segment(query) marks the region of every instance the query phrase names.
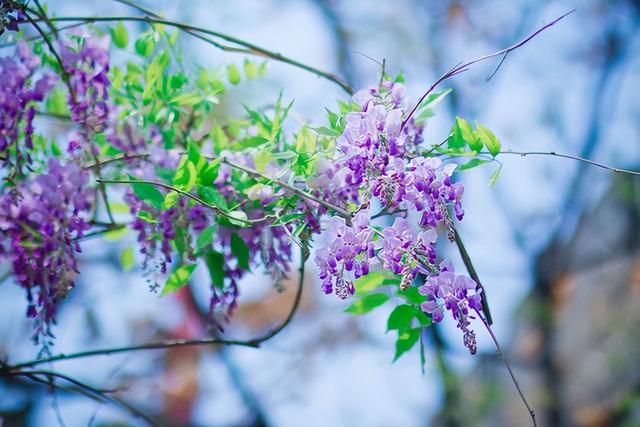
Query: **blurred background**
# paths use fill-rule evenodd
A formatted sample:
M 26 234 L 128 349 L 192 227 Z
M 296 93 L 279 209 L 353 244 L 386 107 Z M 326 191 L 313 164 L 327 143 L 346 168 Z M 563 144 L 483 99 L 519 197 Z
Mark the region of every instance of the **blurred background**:
M 231 34 L 340 75 L 357 88 L 377 83 L 383 58 L 391 75 L 404 70 L 411 100 L 415 101 L 436 78 L 456 63 L 509 46 L 573 7 L 577 11 L 511 55 L 491 81 L 486 80 L 499 62 L 483 63 L 443 85 L 455 89 L 426 128 L 426 143 L 439 143 L 449 130 L 454 114 L 482 122 L 501 139 L 503 149 L 570 153 L 631 170 L 640 165 L 640 2 L 634 0 L 539 1 L 396 0 L 388 3 L 345 0 L 179 1 L 142 1 L 143 5 L 177 20 Z M 494 168 L 477 168 L 461 176 L 467 185 L 464 201 L 466 216 L 459 228 L 488 294 L 496 331 L 542 426 L 640 426 L 640 180 L 556 157 L 503 155 L 504 171 L 493 188 L 486 184 Z M 527 426 L 530 420 L 484 328 L 476 324 L 480 351 L 471 357 L 451 320 L 427 331 L 426 372 L 422 374 L 417 350 L 392 363 L 394 336 L 384 333 L 391 304 L 359 318 L 342 312 L 349 303 L 321 294 L 313 262 L 308 262 L 302 304 L 289 328 L 257 350 L 237 347 L 196 347 L 122 354 L 61 362 L 49 367 L 101 388 L 117 389 L 116 397 L 171 426 Z M 118 243 L 94 239 L 85 243 L 78 286 L 60 308 L 54 354 L 173 338 L 195 338 L 206 334 L 200 313 L 207 305 L 206 273 L 199 274 L 189 290 L 161 299 L 150 292 L 141 270 L 122 271 L 120 257 L 135 240 L 132 236 Z M 20 379 L 0 379 L 0 416 L 4 426 L 101 426 L 146 425 L 116 407 Z M 224 102 L 225 108 L 239 109 L 244 99 L 254 105 L 273 102 L 282 88 L 284 100 L 295 100 L 292 123 L 325 124 L 325 109 L 346 98 L 335 85 L 283 64 L 270 63 L 267 80 L 249 82 L 231 90 Z M 224 336 L 245 338 L 260 335 L 284 318 L 292 302 L 297 273 L 294 269 L 283 293 L 275 290 L 269 278 L 257 272 L 242 282 L 241 305 Z M 0 285 L 0 356 L 12 362 L 33 359 L 39 350 L 29 340 L 31 323 L 25 319 L 26 303 L 22 289 L 5 279 Z M 48 6 L 57 15 L 131 15 L 139 12 L 107 0 L 88 2 L 57 0 Z M 181 41 L 186 64 L 222 67 L 243 57 L 223 52 L 185 35 Z M 455 248 L 445 244 L 441 249 L 462 267 Z M 129 24 L 130 36 L 145 27 Z

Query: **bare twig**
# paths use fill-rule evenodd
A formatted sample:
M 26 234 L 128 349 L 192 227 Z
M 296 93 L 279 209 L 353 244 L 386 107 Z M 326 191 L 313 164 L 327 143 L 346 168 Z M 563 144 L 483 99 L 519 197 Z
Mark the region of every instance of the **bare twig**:
M 142 419 L 152 426 L 160 426 L 157 422 L 127 402 L 114 396 L 108 396 L 115 390 L 105 390 L 94 387 L 71 377 L 65 374 L 50 370 L 12 370 L 7 372 L 0 372 L 0 375 L 11 376 L 23 376 L 28 378 L 35 382 L 51 387 L 60 388 L 64 390 L 75 392 L 91 398 L 102 403 L 108 402 L 120 407 L 135 417 Z M 57 378 L 69 383 L 78 388 L 65 387 L 55 383 L 52 378 Z M 40 378 L 42 376 L 46 377 L 47 379 Z
M 533 425 L 535 427 L 537 426 L 537 424 L 534 411 L 529 404 L 521 389 L 518 381 L 495 335 L 490 325 L 485 318 L 482 313 L 476 310 L 476 312 L 482 321 L 490 335 L 495 345 L 497 351 L 499 355 L 507 369 L 513 382 L 520 397 L 527 409 L 531 417 Z
M 518 155 L 523 157 L 539 155 L 542 156 L 550 156 L 574 160 L 603 169 L 616 173 L 628 174 L 635 176 L 640 176 L 640 172 L 611 166 L 606 164 L 594 161 L 580 156 L 555 152 L 556 151 L 550 151 L 546 152 L 540 151 L 520 151 L 506 150 L 500 152 L 500 155 L 505 154 Z M 485 154 L 484 152 L 479 154 Z
M 508 54 L 524 45 L 543 31 L 552 26 L 570 14 L 574 12 L 574 8 L 549 23 L 543 26 L 521 41 L 511 46 L 493 53 L 477 58 L 467 62 L 459 63 L 444 74 L 423 94 L 419 100 L 411 110 L 404 120 L 401 127 L 404 128 L 407 123 L 424 100 L 437 86 L 445 80 L 468 70 L 474 64 L 499 56 Z

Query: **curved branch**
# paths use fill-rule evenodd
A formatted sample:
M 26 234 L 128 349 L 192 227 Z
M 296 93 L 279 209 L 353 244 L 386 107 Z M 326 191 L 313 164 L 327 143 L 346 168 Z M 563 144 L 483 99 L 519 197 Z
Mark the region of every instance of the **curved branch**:
M 165 349 L 176 347 L 191 346 L 220 345 L 233 345 L 254 348 L 259 348 L 261 344 L 271 339 L 277 335 L 289 325 L 296 313 L 300 303 L 303 289 L 306 257 L 303 249 L 301 249 L 301 258 L 299 270 L 300 274 L 295 298 L 291 309 L 288 315 L 280 325 L 261 336 L 248 340 L 234 340 L 211 338 L 192 340 L 178 339 L 138 345 L 118 347 L 99 349 L 67 354 L 59 354 L 54 356 L 33 360 L 12 365 L 4 365 L 0 367 L 0 376 L 5 375 L 13 375 L 22 369 L 53 362 L 98 356 L 146 350 Z
M 532 155 L 549 156 L 569 159 L 574 160 L 603 169 L 616 173 L 629 174 L 629 175 L 640 176 L 640 172 L 611 166 L 606 164 L 594 161 L 580 156 L 555 152 L 556 151 L 550 151 L 546 152 L 540 151 L 519 151 L 507 150 L 499 152 L 499 155 L 506 154 L 517 155 L 524 157 Z M 486 153 L 478 153 L 482 155 Z
M 406 124 L 428 95 L 441 83 L 445 80 L 468 70 L 470 66 L 488 59 L 503 55 L 506 57 L 509 53 L 521 47 L 542 32 L 575 11 L 575 9 L 572 9 L 549 23 L 543 26 L 521 41 L 511 46 L 490 54 L 485 55 L 467 62 L 459 63 L 444 74 L 424 93 L 403 121 L 401 129 L 405 127 Z
M 3 373 L 1 375 L 10 376 L 24 376 L 37 383 L 47 386 L 61 389 L 81 394 L 102 403 L 108 402 L 120 407 L 130 414 L 145 421 L 150 425 L 155 426 L 159 426 L 159 424 L 147 415 L 130 404 L 116 397 L 106 395 L 115 391 L 111 390 L 104 390 L 96 388 L 69 376 L 55 371 L 47 370 L 19 370 Z M 57 378 L 66 381 L 78 388 L 65 387 L 53 382 L 52 378 Z M 43 379 L 38 376 L 46 376 L 48 380 Z
M 510 375 L 512 381 L 520 397 L 527 409 L 529 413 L 532 420 L 533 426 L 536 427 L 537 425 L 534 411 L 529 404 L 523 392 L 520 387 L 519 383 L 496 337 L 491 327 L 487 321 L 484 317 L 480 312 L 476 310 L 476 312 L 483 323 L 485 327 L 489 333 L 495 345 L 497 351 L 499 355 L 507 369 Z
M 80 21 L 84 23 L 107 22 L 124 22 L 128 21 L 139 22 L 143 22 L 149 24 L 160 24 L 177 28 L 224 51 L 244 53 L 271 59 L 280 62 L 285 63 L 304 70 L 334 83 L 349 94 L 353 94 L 354 91 L 352 87 L 335 74 L 321 70 L 288 57 L 235 37 L 215 31 L 162 18 L 150 16 L 139 17 L 127 16 L 110 16 L 100 17 L 80 16 L 78 17 L 51 17 L 47 19 L 52 22 L 73 22 Z M 202 36 L 198 36 L 199 33 L 218 38 L 243 47 L 245 49 L 240 49 L 223 45 L 213 40 Z

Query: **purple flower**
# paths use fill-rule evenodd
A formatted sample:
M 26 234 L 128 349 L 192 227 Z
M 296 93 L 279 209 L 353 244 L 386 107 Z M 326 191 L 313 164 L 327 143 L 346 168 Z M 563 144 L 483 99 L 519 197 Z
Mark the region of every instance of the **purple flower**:
M 335 290 L 336 294 L 339 298 L 344 299 L 354 294 L 355 290 L 353 280 L 369 273 L 371 259 L 375 257 L 374 245 L 371 240 L 373 232 L 369 227 L 370 214 L 368 210 L 362 210 L 352 219 L 352 226 L 348 226 L 344 218 L 334 216 L 329 219 L 329 226 L 326 231 L 325 238 L 325 244 L 316 251 L 315 261 L 320 270 L 320 278 L 323 282 L 322 289 L 327 295 Z
M 429 272 L 428 267 L 435 263 L 436 254 L 434 244 L 437 238 L 437 234 L 433 229 L 417 232 L 411 229 L 411 226 L 407 220 L 402 218 L 396 218 L 392 227 L 385 228 L 383 231 L 383 246 L 381 250 L 378 254 L 383 263 L 383 268 L 394 273 L 402 276 L 400 288 L 404 290 L 408 288 L 419 271 Z
M 32 137 L 34 132 L 33 121 L 35 114 L 34 103 L 43 101 L 46 95 L 57 81 L 57 77 L 51 74 L 46 73 L 35 79 L 36 70 L 40 65 L 40 58 L 34 55 L 29 46 L 21 39 L 17 44 L 16 53 L 17 59 L 10 57 L 0 58 L 0 111 L 0 157 L 5 158 L 4 163 L 9 163 L 12 156 L 15 160 L 13 166 L 18 167 L 24 160 L 29 164 L 31 160 L 30 151 L 33 147 Z M 16 147 L 16 153 L 9 156 L 9 147 Z M 21 135 L 24 135 L 24 144 L 20 144 Z
M 19 184 L 16 193 L 7 189 L 0 197 L 0 227 L 2 237 L 0 241 L 0 259 L 5 259 L 11 262 L 13 275 L 17 282 L 26 289 L 29 302 L 28 315 L 36 320 L 36 328 L 34 338 L 37 342 L 42 339 L 45 347 L 49 344 L 45 339 L 51 335 L 51 326 L 55 319 L 57 304 L 74 285 L 74 280 L 78 273 L 76 253 L 81 251 L 78 240 L 89 227 L 83 215 L 89 212 L 93 203 L 93 192 L 89 187 L 89 174 L 73 163 L 61 164 L 55 159 L 51 159 L 45 172 L 32 179 Z
M 435 275 L 428 277 L 424 285 L 419 288 L 419 294 L 429 297 L 427 301 L 422 304 L 422 310 L 431 315 L 434 322 L 440 322 L 444 316 L 444 310 L 450 311 L 457 324 L 458 328 L 462 330 L 464 344 L 474 355 L 477 349 L 474 331 L 469 329 L 470 323 L 470 310 L 482 311 L 481 294 L 481 289 L 478 289 L 475 281 L 465 275 L 456 275 L 450 262 L 446 261 L 440 264 L 440 272 Z

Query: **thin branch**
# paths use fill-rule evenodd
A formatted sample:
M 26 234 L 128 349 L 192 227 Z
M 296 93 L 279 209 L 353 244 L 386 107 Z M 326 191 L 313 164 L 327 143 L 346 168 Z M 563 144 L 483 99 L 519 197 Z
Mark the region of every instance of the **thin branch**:
M 2 375 L 11 376 L 25 376 L 33 381 L 44 385 L 78 393 L 102 403 L 108 402 L 122 408 L 134 417 L 142 419 L 153 426 L 160 426 L 157 422 L 130 404 L 114 396 L 107 396 L 115 390 L 105 390 L 96 388 L 69 376 L 55 371 L 47 370 L 12 370 L 8 372 L 2 372 Z M 57 378 L 65 381 L 77 387 L 77 389 L 62 386 L 52 381 L 52 378 Z M 38 376 L 44 376 L 48 379 L 46 381 Z
M 304 248 L 301 249 L 300 274 L 296 295 L 291 309 L 288 315 L 280 325 L 270 331 L 259 337 L 248 340 L 233 340 L 214 338 L 209 338 L 193 340 L 178 339 L 138 345 L 100 349 L 66 354 L 61 354 L 49 357 L 29 361 L 13 365 L 4 365 L 0 367 L 0 376 L 5 375 L 15 375 L 14 372 L 27 368 L 47 363 L 98 356 L 146 350 L 165 349 L 176 347 L 191 346 L 226 345 L 233 345 L 254 348 L 259 348 L 261 344 L 273 338 L 286 328 L 292 320 L 299 306 L 303 289 L 304 281 L 305 264 L 307 257 Z
M 313 201 L 334 212 L 343 218 L 349 225 L 351 222 L 351 215 L 348 211 L 323 200 L 298 188 L 292 186 L 280 180 L 272 178 L 255 170 L 235 163 L 225 158 L 221 158 L 221 162 L 235 169 L 237 169 L 259 178 L 267 179 L 293 193 L 303 198 Z
M 574 12 L 575 9 L 573 9 L 540 28 L 521 41 L 511 46 L 493 53 L 463 63 L 459 63 L 444 74 L 424 93 L 403 121 L 401 128 L 404 128 L 406 124 L 427 96 L 441 83 L 445 80 L 468 70 L 472 65 L 498 56 L 505 55 L 521 47 L 542 32 L 555 24 L 570 14 Z
M 490 325 L 484 317 L 480 312 L 476 310 L 476 312 L 482 321 L 490 335 L 495 345 L 497 351 L 499 355 L 507 369 L 513 382 L 520 397 L 527 409 L 531 417 L 533 425 L 535 427 L 537 426 L 537 424 L 534 411 L 529 404 L 521 389 L 518 381 L 495 335 Z
M 476 283 L 478 289 L 482 290 L 481 295 L 482 310 L 485 315 L 489 325 L 493 324 L 492 318 L 488 303 L 486 291 L 482 284 L 473 264 L 464 244 L 457 230 L 453 228 L 455 242 L 457 246 L 464 264 L 470 276 Z
M 524 157 L 532 155 L 551 156 L 574 160 L 610 171 L 616 173 L 628 174 L 635 176 L 640 176 L 640 172 L 611 166 L 585 158 L 580 156 L 555 152 L 556 151 L 550 151 L 546 152 L 540 151 L 519 151 L 507 150 L 500 152 L 500 155 L 507 154 L 518 155 Z M 485 154 L 484 152 L 479 154 Z
M 349 94 L 354 92 L 353 88 L 339 77 L 332 73 L 320 70 L 316 68 L 280 54 L 235 37 L 215 31 L 162 18 L 156 18 L 151 16 L 137 17 L 130 16 L 80 17 L 51 17 L 47 19 L 52 22 L 68 22 L 81 21 L 85 23 L 106 22 L 143 22 L 149 24 L 161 24 L 180 29 L 192 35 L 194 33 L 200 33 L 221 39 L 231 43 L 236 44 L 245 48 L 239 51 L 243 53 L 259 56 L 288 64 L 309 72 L 336 84 L 343 90 Z M 237 52 L 239 49 L 222 45 L 207 38 L 203 37 L 198 38 L 224 51 Z
M 103 184 L 134 184 L 151 185 L 173 191 L 181 195 L 183 195 L 212 210 L 217 214 L 228 218 L 234 221 L 242 222 L 248 225 L 263 221 L 267 218 L 253 219 L 254 220 L 239 218 L 228 213 L 216 206 L 209 203 L 195 195 L 168 184 L 159 181 L 145 180 L 128 180 L 96 179 L 96 182 Z

